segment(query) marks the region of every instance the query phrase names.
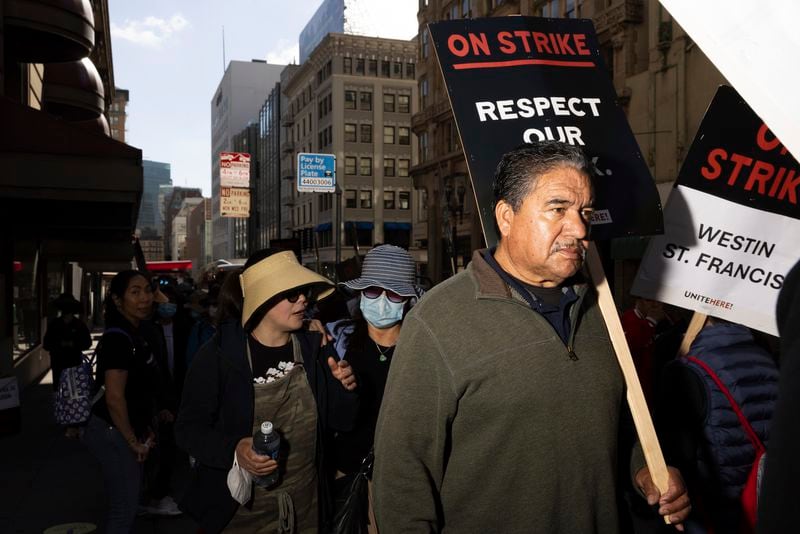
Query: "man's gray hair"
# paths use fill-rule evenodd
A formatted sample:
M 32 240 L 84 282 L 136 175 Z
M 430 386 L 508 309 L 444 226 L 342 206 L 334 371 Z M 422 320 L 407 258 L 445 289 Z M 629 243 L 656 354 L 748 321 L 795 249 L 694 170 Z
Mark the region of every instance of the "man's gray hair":
M 544 141 L 535 143 L 522 145 L 504 154 L 496 169 L 493 184 L 494 201 L 495 206 L 501 199 L 510 205 L 514 212 L 518 211 L 524 200 L 533 189 L 539 177 L 557 167 L 566 166 L 571 167 L 585 174 L 591 179 L 593 175 L 593 166 L 587 155 L 580 147 L 556 141 Z

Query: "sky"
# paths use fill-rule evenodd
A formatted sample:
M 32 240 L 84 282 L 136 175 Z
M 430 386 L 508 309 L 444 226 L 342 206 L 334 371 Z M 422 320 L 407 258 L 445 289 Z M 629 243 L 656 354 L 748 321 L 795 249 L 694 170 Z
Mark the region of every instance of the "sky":
M 115 85 L 129 90 L 126 143 L 143 150 L 143 159 L 171 163 L 173 185 L 203 188 L 204 196 L 210 196 L 210 101 L 223 74 L 222 27 L 225 33 L 225 55 L 227 60 L 266 59 L 269 63 L 286 64 L 298 59 L 297 39 L 301 30 L 320 5 L 320 0 L 109 0 Z

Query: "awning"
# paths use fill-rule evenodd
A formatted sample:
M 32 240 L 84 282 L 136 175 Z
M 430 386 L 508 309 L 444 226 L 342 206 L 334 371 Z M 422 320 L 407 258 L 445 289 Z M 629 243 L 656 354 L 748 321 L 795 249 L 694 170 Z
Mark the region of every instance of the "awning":
M 314 229 L 315 232 L 320 232 L 329 230 L 332 228 L 332 224 L 329 222 L 325 223 L 322 223 L 317 225 Z
M 410 231 L 412 228 L 412 224 L 407 222 L 384 222 L 384 230 L 406 230 Z
M 346 221 L 345 224 L 345 229 L 349 229 L 354 225 L 357 230 L 372 230 L 374 227 L 374 223 L 370 221 Z
M 5 230 L 12 229 L 16 239 L 34 239 L 42 243 L 50 258 L 68 261 L 118 261 L 132 258 L 131 237 L 135 227 L 142 191 L 142 159 L 140 150 L 98 134 L 92 133 L 42 112 L 0 97 L 0 186 L 0 217 Z

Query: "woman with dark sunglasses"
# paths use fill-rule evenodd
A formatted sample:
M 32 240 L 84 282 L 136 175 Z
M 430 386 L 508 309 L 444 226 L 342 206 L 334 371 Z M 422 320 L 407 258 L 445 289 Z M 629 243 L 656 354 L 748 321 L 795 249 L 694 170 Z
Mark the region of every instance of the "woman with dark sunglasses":
M 392 245 L 382 245 L 372 249 L 364 259 L 361 277 L 344 283 L 346 287 L 359 293 L 359 309 L 352 321 L 328 326 L 336 338 L 340 354 L 352 365 L 358 378 L 359 407 L 355 426 L 352 431 L 338 433 L 336 440 L 337 469 L 348 476 L 337 482 L 338 489 L 346 487 L 350 478 L 357 472 L 363 459 L 372 448 L 376 423 L 395 345 L 399 336 L 403 318 L 413 304 L 422 294 L 423 290 L 415 284 L 416 272 L 414 260 L 406 250 Z
M 239 276 L 228 276 L 219 294 L 219 326 L 213 338 L 199 350 L 186 377 L 182 401 L 175 429 L 177 441 L 197 462 L 195 477 L 180 507 L 198 521 L 204 532 L 279 532 L 325 533 L 332 509 L 330 474 L 325 462 L 328 437 L 336 430 L 349 430 L 355 413 L 355 377 L 348 363 L 329 356 L 333 351 L 320 346 L 320 334 L 303 329 L 307 307 L 333 293 L 333 283 L 300 265 L 293 253 L 266 249 L 251 256 Z M 239 466 L 255 478 L 279 472 L 278 483 L 266 488 L 253 484 L 249 500 L 241 507 L 232 497 L 226 480 L 235 458 Z M 252 436 L 264 421 L 271 421 L 282 439 L 278 461 L 254 453 Z

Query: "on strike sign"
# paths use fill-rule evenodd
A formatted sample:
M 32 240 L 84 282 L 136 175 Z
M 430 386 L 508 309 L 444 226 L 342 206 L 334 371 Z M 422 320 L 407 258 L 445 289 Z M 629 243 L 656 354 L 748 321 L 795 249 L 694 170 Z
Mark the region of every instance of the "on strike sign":
M 622 110 L 616 103 L 616 94 L 602 61 L 592 22 L 587 20 L 505 17 L 438 22 L 429 26 L 464 149 L 487 243 L 491 246 L 497 241 L 494 226 L 492 183 L 495 169 L 504 153 L 522 144 L 546 140 L 557 140 L 584 147 L 593 159 L 596 171 L 595 212 L 592 222 L 592 236 L 597 239 L 658 233 L 662 231 L 661 207 L 655 185 Z
M 227 187 L 250 188 L 250 163 L 251 157 L 249 153 L 229 152 L 220 152 L 220 186 Z
M 719 317 L 776 335 L 775 306 L 785 275 L 800 257 L 797 237 L 800 233 L 800 166 L 763 122 L 731 87 L 721 86 L 709 107 L 685 161 L 665 209 L 665 234 L 651 240 L 632 289 L 632 293 Z

